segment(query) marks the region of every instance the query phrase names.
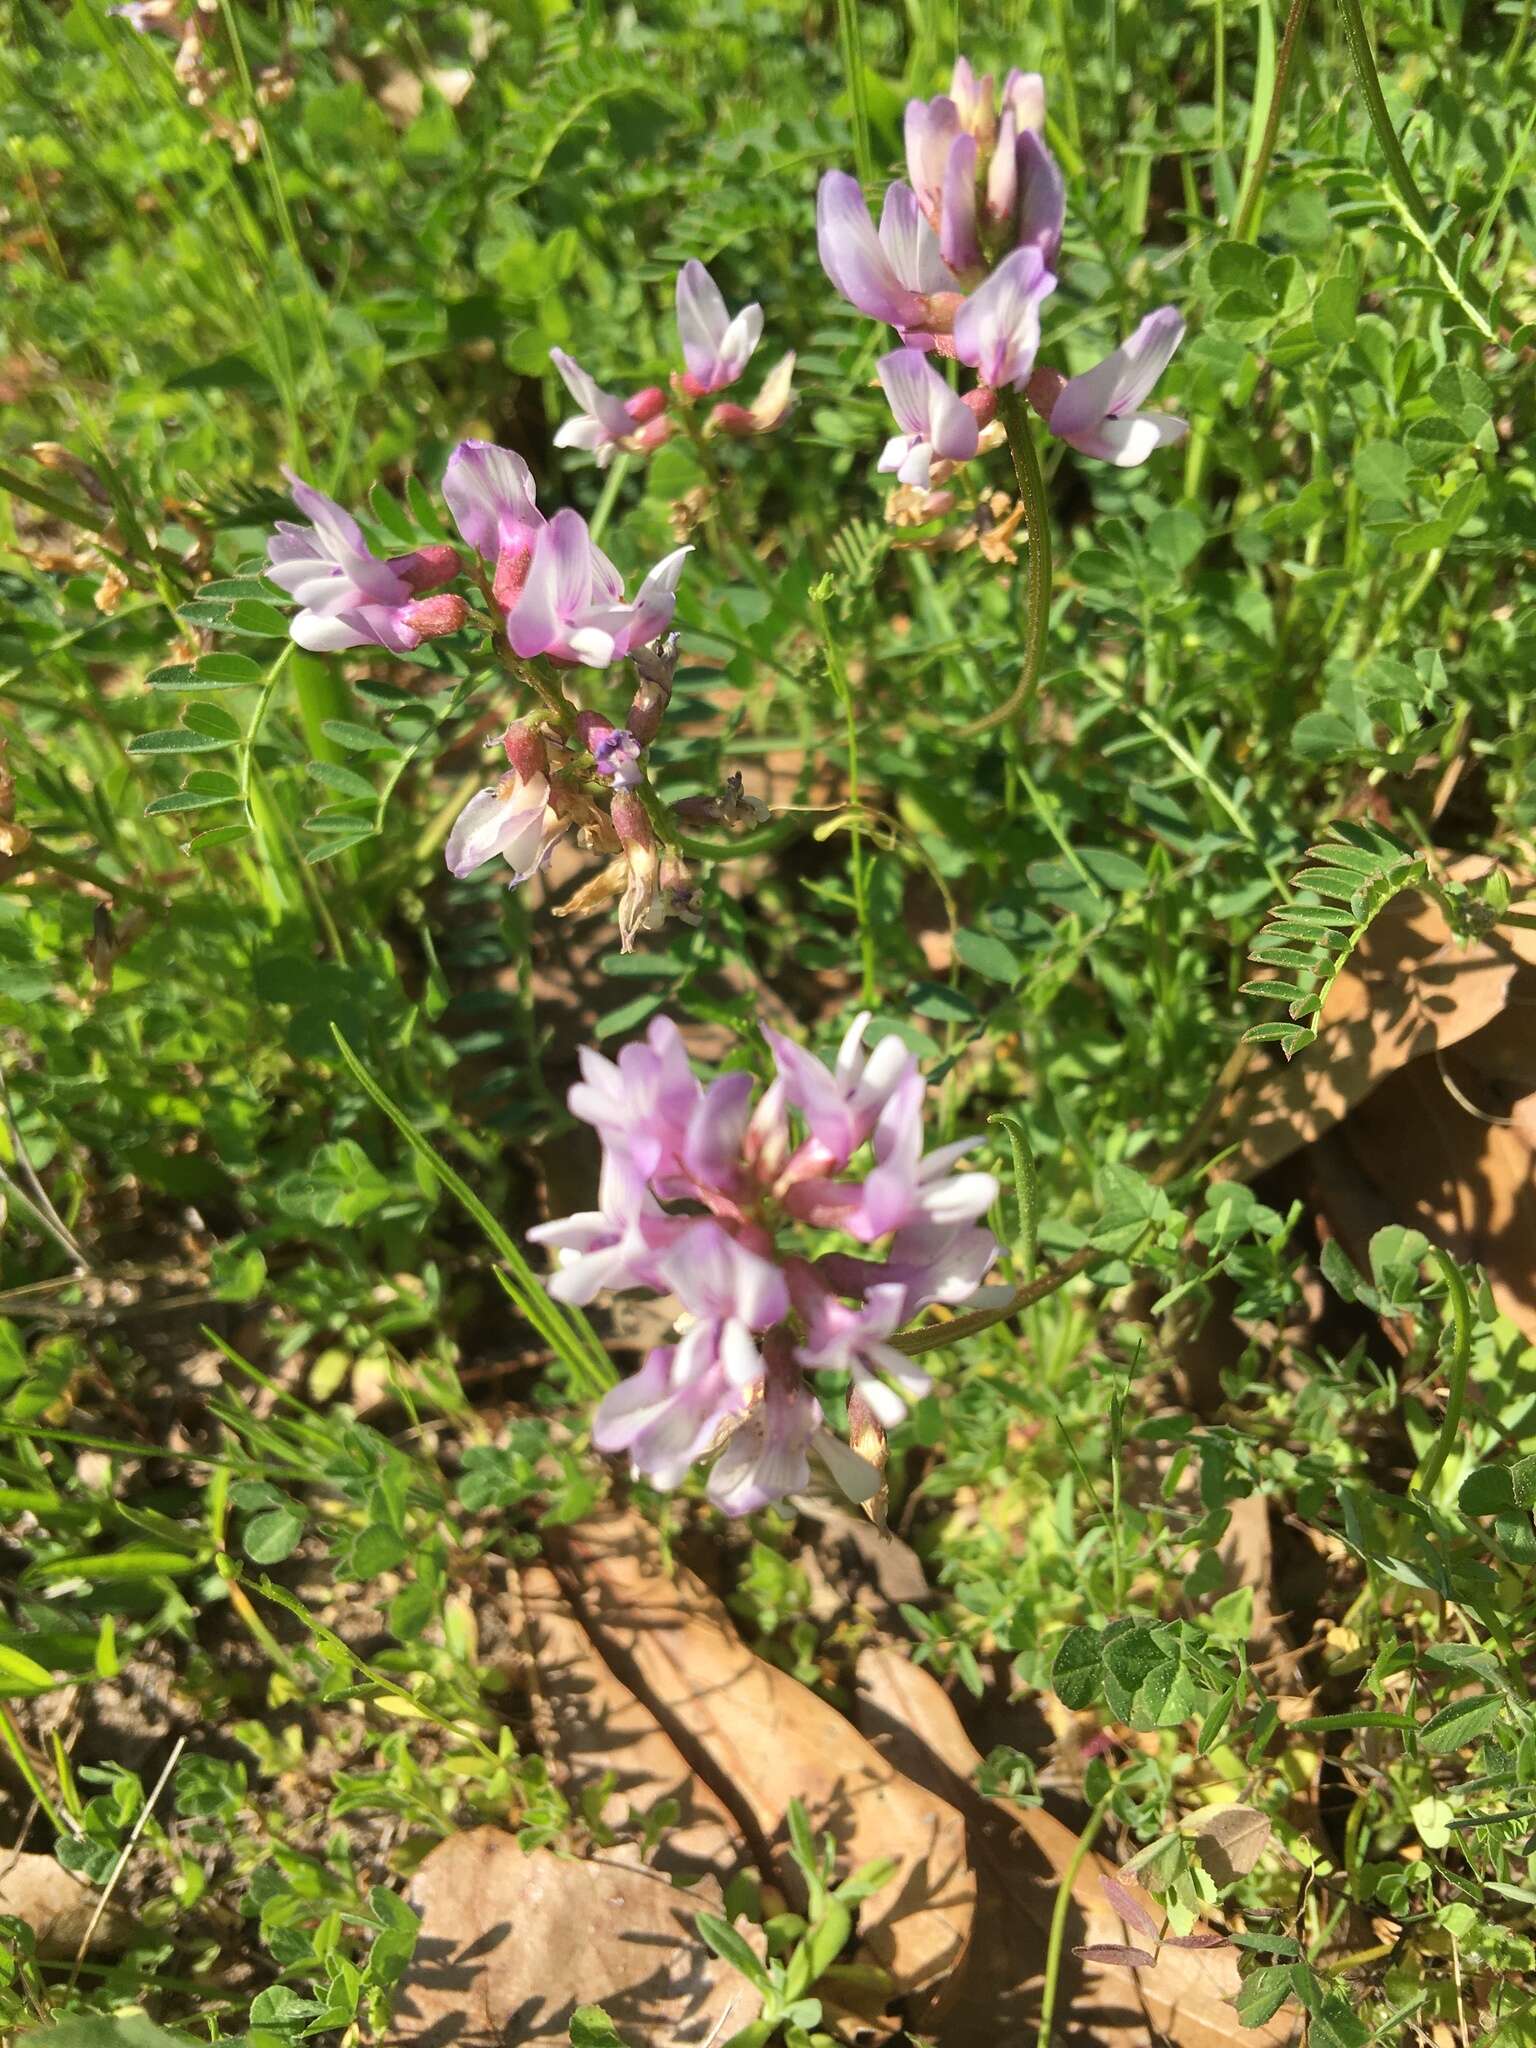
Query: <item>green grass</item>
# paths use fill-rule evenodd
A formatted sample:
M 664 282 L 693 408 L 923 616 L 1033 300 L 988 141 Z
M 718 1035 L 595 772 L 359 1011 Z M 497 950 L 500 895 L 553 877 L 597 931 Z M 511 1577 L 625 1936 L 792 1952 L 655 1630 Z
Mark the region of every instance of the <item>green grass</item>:
M 1245 2017 L 1299 1999 L 1323 2048 L 1448 2026 L 1512 2047 L 1536 2034 L 1526 1843 L 1536 1808 L 1532 1354 L 1478 1277 L 1394 1218 L 1357 1272 L 1292 1187 L 1221 1182 L 1212 1094 L 1247 1031 L 1299 1042 L 1334 971 L 1402 878 L 1434 880 L 1458 932 L 1517 916 L 1533 857 L 1536 241 L 1528 6 L 1456 0 L 1315 1 L 1293 41 L 1270 6 L 750 6 L 329 8 L 283 0 L 202 17 L 225 83 L 189 105 L 166 42 L 78 1 L 16 0 L 7 53 L 0 494 L 0 1049 L 8 1106 L 0 1139 L 0 1831 L 135 1903 L 132 1938 L 83 1970 L 0 1940 L 0 2031 L 134 2007 L 196 2039 L 382 2038 L 414 1927 L 400 1883 L 443 1834 L 485 1818 L 575 1849 L 595 1838 L 514 1727 L 465 1614 L 474 1573 L 623 1486 L 585 1437 L 590 1398 L 628 1358 L 541 1294 L 522 1231 L 588 1199 L 563 1102 L 576 1032 L 612 1045 L 662 1009 L 751 1057 L 765 1009 L 827 1044 L 862 1002 L 923 1052 L 945 1130 L 987 1133 L 1010 1279 L 1068 1282 L 930 1356 L 939 1385 L 892 1441 L 892 1510 L 942 1595 L 909 1619 L 909 1651 L 969 1697 L 1053 1699 L 1121 1733 L 1077 1787 L 1104 1854 L 1147 1857 L 1176 1922 L 1204 1908 L 1247 1931 Z M 559 927 L 524 896 L 446 877 L 440 848 L 513 692 L 456 641 L 409 665 L 298 653 L 255 576 L 288 462 L 365 513 L 388 549 L 442 537 L 441 469 L 466 434 L 521 448 L 548 504 L 583 508 L 628 576 L 673 545 L 674 508 L 704 502 L 679 611 L 684 660 L 655 772 L 669 798 L 714 789 L 733 767 L 797 805 L 765 833 L 697 848 L 707 915 L 622 955 L 601 923 L 574 981 Z M 1029 602 L 1029 550 L 927 552 L 885 521 L 878 331 L 837 300 L 816 262 L 812 194 L 827 167 L 896 168 L 905 95 L 940 90 L 956 50 L 1045 71 L 1070 223 L 1045 356 L 1082 369 L 1156 304 L 1178 304 L 1191 328 L 1158 399 L 1192 421 L 1185 450 L 1117 473 L 1041 439 L 1054 545 L 1049 622 Z M 547 353 L 562 344 L 616 389 L 666 379 L 674 269 L 694 255 L 798 357 L 798 413 L 780 435 L 594 468 L 552 443 L 567 406 Z M 706 1532 L 749 1636 L 836 1695 L 851 1646 L 813 1619 L 789 1514 L 741 1530 L 644 1494 L 646 1511 Z M 1235 1505 L 1262 1495 L 1304 1593 L 1292 1667 L 1250 1658 L 1251 1612 L 1217 1555 Z M 191 1737 L 128 1768 L 99 1709 L 130 1670 L 171 1673 Z M 1274 1843 L 1251 1874 L 1217 1885 L 1177 1824 L 1219 1791 L 1271 1816 Z M 299 1567 L 378 1607 L 380 1648 L 363 1660 L 293 1588 Z M 317 1730 L 335 1747 L 330 1797 L 294 1814 L 273 1789 Z M 1290 1017 L 1243 994 L 1254 944 L 1294 980 Z M 1295 913 L 1315 846 L 1334 862 L 1333 924 Z M 1002 1747 L 987 1787 L 1036 1798 L 1040 1754 Z M 1492 854 L 1510 885 L 1457 891 L 1443 872 L 1458 853 Z M 1236 1332 L 1196 1400 L 1190 1362 L 1209 1329 Z M 785 2011 L 813 1966 L 776 1955 Z M 256 123 L 244 163 L 209 119 Z

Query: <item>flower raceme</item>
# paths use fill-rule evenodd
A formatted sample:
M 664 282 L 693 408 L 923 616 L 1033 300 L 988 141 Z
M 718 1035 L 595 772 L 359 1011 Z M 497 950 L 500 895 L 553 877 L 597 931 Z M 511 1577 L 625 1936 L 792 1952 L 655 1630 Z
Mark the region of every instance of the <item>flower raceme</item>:
M 677 273 L 676 316 L 685 369 L 672 375 L 672 389 L 684 406 L 724 390 L 740 379 L 762 336 L 763 310 L 754 302 L 732 316 L 719 288 L 702 263 L 693 258 Z M 600 469 L 608 465 L 619 450 L 646 455 L 665 443 L 677 428 L 667 409 L 666 392 L 649 386 L 626 400 L 604 390 L 581 365 L 559 348 L 550 349 L 551 360 L 580 410 L 556 430 L 556 446 L 590 449 Z M 749 407 L 730 401 L 713 407 L 702 429 L 707 438 L 723 433 L 738 439 L 775 431 L 792 409 L 791 383 L 795 359 L 791 351 L 768 374 L 757 399 Z
M 681 1310 L 677 1340 L 652 1349 L 638 1372 L 604 1397 L 593 1420 L 599 1449 L 627 1453 L 636 1474 L 673 1489 L 696 1463 L 714 1461 L 707 1494 L 726 1514 L 742 1515 L 807 1487 L 813 1454 L 852 1499 L 871 1500 L 881 1485 L 879 1468 L 831 1432 L 810 1376 L 840 1375 L 879 1429 L 895 1424 L 930 1381 L 889 1339 L 926 1304 L 971 1299 L 997 1254 L 995 1238 L 978 1223 L 996 1197 L 997 1181 L 987 1172 L 952 1173 L 965 1143 L 922 1154 L 924 1084 L 915 1058 L 894 1035 L 865 1050 L 868 1013 L 856 1017 L 832 1067 L 765 1027 L 775 1077 L 760 1093 L 750 1073 L 732 1070 L 705 1084 L 694 1075 L 676 1025 L 662 1017 L 613 1061 L 585 1048 L 569 1107 L 598 1132 L 604 1157 L 597 1209 L 539 1226 L 529 1235 L 558 1254 L 548 1290 L 558 1299 L 583 1306 L 601 1292 L 637 1289 L 676 1297 Z M 854 1254 L 813 1248 L 805 1230 L 843 1229 L 863 1250 Z M 861 1172 L 855 1163 L 868 1145 L 872 1164 Z
M 336 651 L 367 644 L 377 644 L 397 653 L 411 652 L 426 639 L 459 630 L 469 615 L 463 599 L 450 594 L 424 600 L 421 594 L 457 575 L 461 565 L 452 547 L 429 547 L 383 562 L 372 554 L 356 521 L 328 496 L 286 471 L 295 505 L 309 517 L 308 526 L 281 520 L 268 542 L 268 578 L 299 603 L 289 631 L 297 644 L 312 651 Z
M 902 434 L 889 442 L 877 466 L 911 488 L 925 488 L 933 459 L 962 463 L 977 452 L 955 411 L 932 386 L 950 389 L 936 370 L 931 384 L 898 358 L 911 351 L 941 353 L 976 371 L 980 381 L 982 421 L 990 417 L 992 391 L 1023 388 L 1051 432 L 1080 452 L 1125 468 L 1184 438 L 1187 422 L 1139 408 L 1183 335 L 1183 322 L 1172 307 L 1153 314 L 1104 363 L 1076 378 L 1037 366 L 1043 304 L 1054 291 L 1065 217 L 1064 181 L 1045 138 L 1045 89 L 1041 76 L 1012 70 L 998 93 L 992 75 L 979 78 L 961 57 L 947 94 L 909 101 L 904 122 L 908 181 L 888 186 L 876 230 L 857 181 L 840 170 L 825 173 L 817 197 L 817 233 L 822 265 L 840 294 L 862 312 L 895 328 L 906 347 L 883 360 L 879 371 Z M 948 434 L 954 453 L 934 441 L 932 428 Z

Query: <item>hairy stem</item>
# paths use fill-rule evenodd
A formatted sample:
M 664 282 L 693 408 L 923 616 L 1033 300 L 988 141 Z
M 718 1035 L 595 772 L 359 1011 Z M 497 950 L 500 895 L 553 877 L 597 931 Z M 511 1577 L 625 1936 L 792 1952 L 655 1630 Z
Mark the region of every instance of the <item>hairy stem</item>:
M 1026 644 L 1023 667 L 1016 686 L 1004 702 L 982 718 L 958 729 L 957 738 L 978 737 L 1022 714 L 1030 705 L 1039 684 L 1048 635 L 1053 566 L 1046 487 L 1024 401 L 1018 392 L 1006 387 L 998 393 L 999 416 L 1006 434 L 1025 516 L 1028 551 Z
M 1291 0 L 1277 61 L 1273 90 L 1258 153 L 1253 163 L 1247 189 L 1242 198 L 1232 229 L 1233 238 L 1241 243 L 1251 240 L 1264 183 L 1275 148 L 1280 120 L 1288 87 L 1291 65 L 1308 0 Z
M 1456 1442 L 1464 1408 L 1472 1345 L 1472 1302 L 1466 1280 L 1454 1258 L 1437 1247 L 1432 1254 L 1448 1287 L 1452 1322 L 1452 1353 L 1447 1369 L 1447 1400 L 1439 1432 L 1420 1470 L 1416 1490 L 1421 1495 L 1428 1495 L 1433 1489 Z

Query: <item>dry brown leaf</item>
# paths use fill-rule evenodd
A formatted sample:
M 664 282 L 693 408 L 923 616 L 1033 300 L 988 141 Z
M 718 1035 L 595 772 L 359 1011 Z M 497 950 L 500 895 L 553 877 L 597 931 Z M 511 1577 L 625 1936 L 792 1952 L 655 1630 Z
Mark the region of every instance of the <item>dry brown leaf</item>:
M 647 1869 L 610 1860 L 575 1861 L 545 1849 L 523 1852 L 512 1834 L 489 1826 L 450 1836 L 427 1856 L 412 1881 L 409 1898 L 423 1918 L 415 1953 L 397 2001 L 392 2039 L 444 2048 L 520 2048 L 523 2043 L 566 2043 L 571 2015 L 579 2004 L 600 2004 L 630 2048 L 672 2048 L 679 2043 L 702 2043 L 753 2020 L 761 2003 L 750 1985 L 710 1952 L 693 1925 L 697 1909 L 720 1910 L 719 1890 L 708 1879 L 686 1894 Z
M 1228 1177 L 1250 1179 L 1332 1128 L 1386 1079 L 1417 1057 L 1457 1045 L 1498 1017 L 1517 986 L 1536 981 L 1534 935 L 1516 929 L 1464 947 L 1453 939 L 1440 909 L 1422 893 L 1404 894 L 1377 918 L 1330 994 L 1316 1041 L 1284 1065 L 1252 1069 L 1225 1114 L 1227 1127 L 1239 1140 L 1236 1151 L 1219 1169 Z M 1473 881 L 1492 865 L 1480 859 L 1457 863 L 1448 871 L 1456 881 Z
M 549 1741 L 568 1794 L 576 1795 L 612 1770 L 619 1781 L 602 1814 L 606 1824 L 621 1830 L 631 1809 L 643 1816 L 664 1799 L 677 1802 L 678 1821 L 665 1829 L 652 1860 L 658 1868 L 690 1877 L 707 1869 L 723 1882 L 748 1859 L 746 1847 L 728 1809 L 693 1770 L 654 1717 L 605 1664 L 564 1597 L 553 1573 L 540 1564 L 522 1570 L 521 1590 L 540 1693 L 549 1710 Z
M 1487 1123 L 1448 1090 L 1435 1058 L 1417 1061 L 1385 1083 L 1345 1121 L 1338 1137 L 1394 1222 L 1414 1225 L 1464 1263 L 1476 1263 L 1486 1270 L 1497 1306 L 1536 1342 L 1536 1191 L 1532 1147 L 1522 1124 Z M 1324 1190 L 1323 1208 L 1355 1265 L 1368 1270 L 1368 1236 L 1354 1226 L 1355 1211 L 1339 1216 Z M 1477 1042 L 1471 1039 L 1460 1051 L 1471 1057 Z
M 0 1860 L 0 1914 L 19 1918 L 35 1932 L 39 1954 L 46 1958 L 73 1959 L 90 1928 L 99 1895 L 70 1875 L 51 1855 L 22 1853 Z M 92 1932 L 87 1954 L 107 1952 L 121 1946 L 131 1929 L 127 1915 L 110 1903 Z
M 1202 1864 L 1218 1886 L 1230 1885 L 1253 1870 L 1268 1843 L 1272 1832 L 1270 1818 L 1256 1809 L 1236 1802 L 1210 1807 L 1185 1819 L 1180 1830 L 1193 1841 Z
M 997 2042 L 1034 2038 L 1049 1922 L 1077 1841 L 1071 1830 L 1045 1812 L 981 1797 L 972 1779 L 980 1760 L 941 1684 L 898 1651 L 877 1647 L 859 1658 L 859 1724 L 895 1766 L 953 1806 L 964 1818 L 979 1886 L 975 1933 L 964 1967 L 936 2001 L 928 2025 L 943 2048 L 996 2048 Z M 1241 2028 L 1229 2000 L 1238 1980 L 1232 1950 L 1163 1950 L 1154 1969 L 1130 1975 L 1085 1972 L 1074 1959 L 1063 1966 L 1056 2010 L 1063 2032 L 1101 2048 L 1150 2048 L 1153 2041 L 1179 2048 L 1274 2048 L 1295 2038 L 1299 2022 L 1283 2011 L 1263 2029 Z M 1068 1945 L 1124 1946 L 1125 1930 L 1102 1890 L 1109 1868 L 1091 1853 L 1080 1864 L 1072 1887 L 1075 1910 L 1068 1928 Z M 1139 1889 L 1119 1878 L 1146 1912 L 1162 1917 Z
M 801 1800 L 814 1829 L 833 1833 L 844 1869 L 878 1858 L 894 1858 L 898 1874 L 860 1909 L 860 1943 L 903 1995 L 940 1982 L 954 1970 L 968 1943 L 977 1889 L 965 1855 L 965 1826 L 953 1810 L 901 1777 L 834 1707 L 742 1645 L 724 1608 L 691 1573 L 664 1574 L 653 1530 L 635 1515 L 617 1514 L 550 1535 L 561 1580 L 604 1658 L 731 1809 L 763 1862 L 789 1891 L 798 1885 L 785 1845 L 789 1801 Z

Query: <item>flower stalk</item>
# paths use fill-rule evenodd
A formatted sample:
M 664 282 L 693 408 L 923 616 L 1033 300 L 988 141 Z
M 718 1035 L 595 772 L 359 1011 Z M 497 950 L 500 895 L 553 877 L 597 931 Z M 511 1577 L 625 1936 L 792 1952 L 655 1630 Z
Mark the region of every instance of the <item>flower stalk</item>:
M 1045 481 L 1024 401 L 1019 391 L 1006 387 L 998 392 L 998 417 L 1003 425 L 1023 506 L 1027 547 L 1025 654 L 1018 682 L 1004 702 L 980 719 L 958 729 L 957 738 L 976 738 L 1020 717 L 1027 711 L 1039 686 L 1048 636 L 1053 563 L 1048 504 Z

